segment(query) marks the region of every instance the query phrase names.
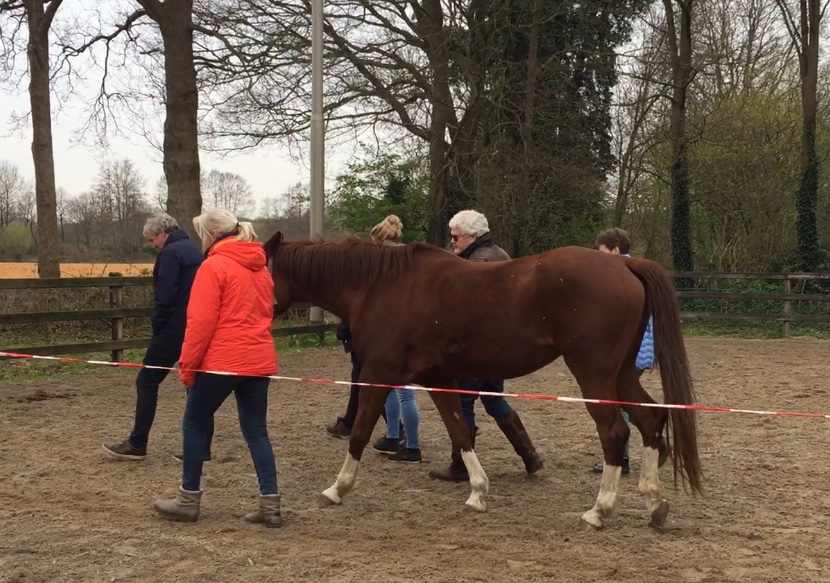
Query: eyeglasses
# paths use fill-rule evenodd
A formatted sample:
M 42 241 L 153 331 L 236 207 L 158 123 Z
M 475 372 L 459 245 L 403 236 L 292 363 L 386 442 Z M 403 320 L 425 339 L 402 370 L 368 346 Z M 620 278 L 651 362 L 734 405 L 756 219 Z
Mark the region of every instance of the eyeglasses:
M 451 235 L 450 239 L 452 240 L 450 241 L 456 242 L 462 237 L 468 236 L 470 234 L 462 234 L 460 235 Z

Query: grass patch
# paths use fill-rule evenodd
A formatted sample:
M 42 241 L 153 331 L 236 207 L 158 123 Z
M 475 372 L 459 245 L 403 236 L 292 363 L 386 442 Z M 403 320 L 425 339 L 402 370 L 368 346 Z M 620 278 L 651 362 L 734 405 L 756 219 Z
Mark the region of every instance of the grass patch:
M 782 324 L 778 322 L 735 322 L 713 321 L 707 322 L 695 321 L 682 324 L 684 337 L 712 337 L 754 339 L 777 339 L 784 338 Z M 792 323 L 790 337 L 808 337 L 820 339 L 830 339 L 830 333 L 825 326 L 817 327 L 816 325 Z

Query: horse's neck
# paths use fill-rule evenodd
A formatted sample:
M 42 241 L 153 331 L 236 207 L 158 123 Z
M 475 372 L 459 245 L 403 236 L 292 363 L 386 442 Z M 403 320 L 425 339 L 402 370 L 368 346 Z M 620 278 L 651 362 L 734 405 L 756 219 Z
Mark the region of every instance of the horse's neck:
M 302 288 L 293 290 L 293 301 L 304 303 L 309 303 L 333 314 L 344 320 L 348 321 L 350 315 L 361 298 L 365 294 L 364 290 L 352 289 L 348 289 L 345 287 L 327 286 L 313 294 Z

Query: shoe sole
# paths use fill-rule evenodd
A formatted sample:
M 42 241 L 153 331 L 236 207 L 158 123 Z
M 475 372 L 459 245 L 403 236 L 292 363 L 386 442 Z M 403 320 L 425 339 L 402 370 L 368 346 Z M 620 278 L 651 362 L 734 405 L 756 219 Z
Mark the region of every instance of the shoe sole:
M 171 514 L 156 510 L 161 518 L 171 521 L 180 522 L 190 523 L 197 522 L 199 517 L 198 515 L 194 516 L 190 516 L 175 514 Z
M 141 461 L 145 459 L 147 455 L 138 455 L 122 454 L 115 452 L 111 450 L 105 446 L 102 447 L 108 455 L 114 459 L 132 461 Z
M 350 434 L 349 436 L 345 436 L 338 434 L 333 434 L 327 431 L 326 430 L 326 435 L 333 438 L 338 439 L 350 439 Z

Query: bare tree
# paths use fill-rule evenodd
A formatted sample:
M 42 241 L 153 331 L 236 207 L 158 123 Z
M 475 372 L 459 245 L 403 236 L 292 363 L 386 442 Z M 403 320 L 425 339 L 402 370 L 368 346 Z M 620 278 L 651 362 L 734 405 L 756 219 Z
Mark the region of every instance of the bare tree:
M 67 39 L 62 50 L 64 57 L 68 59 L 85 53 L 101 42 L 106 48 L 102 68 L 104 79 L 101 84 L 98 102 L 105 102 L 111 99 L 124 100 L 124 96 L 107 93 L 106 78 L 110 73 L 111 43 L 121 35 L 125 35 L 132 46 L 139 46 L 138 26 L 146 16 L 158 26 L 162 46 L 157 46 L 152 32 L 147 33 L 150 42 L 138 50 L 145 55 L 163 55 L 165 116 L 163 146 L 163 166 L 168 188 L 166 209 L 179 223 L 182 229 L 189 230 L 192 218 L 201 212 L 200 167 L 198 140 L 198 119 L 199 97 L 193 47 L 194 26 L 192 20 L 193 0 L 135 0 L 142 7 L 127 16 L 109 32 L 96 31 L 79 41 Z M 101 106 L 94 115 L 108 116 L 106 109 Z
M 223 209 L 231 212 L 238 216 L 253 212 L 256 206 L 250 185 L 242 176 L 231 172 L 218 171 L 214 169 L 204 176 L 202 188 L 204 195 L 204 200 L 215 209 Z
M 49 44 L 49 32 L 55 15 L 64 0 L 9 0 L 0 3 L 0 14 L 22 22 L 24 18 L 28 29 L 27 56 L 29 71 L 29 93 L 31 109 L 32 137 L 32 150 L 35 178 L 35 197 L 37 209 L 38 277 L 60 277 L 60 248 L 58 240 L 58 226 L 51 118 L 51 98 Z
M 153 201 L 156 208 L 158 210 L 164 211 L 167 207 L 168 193 L 168 187 L 167 182 L 164 176 L 160 176 L 155 183 L 155 195 Z
M 476 142 L 484 112 L 486 73 L 499 49 L 486 41 L 493 28 L 485 1 L 437 0 L 407 1 L 339 0 L 328 2 L 324 28 L 327 46 L 327 140 L 336 139 L 339 134 L 353 137 L 366 130 L 388 130 L 397 139 L 407 132 L 429 148 L 432 173 L 430 197 L 430 240 L 436 243 L 446 238 L 446 216 L 453 208 L 472 202 L 472 171 L 479 154 Z M 199 30 L 218 41 L 196 55 L 211 62 L 205 67 L 216 80 L 214 99 L 217 114 L 206 129 L 213 140 L 241 146 L 256 145 L 269 138 L 303 136 L 309 128 L 307 79 L 310 73 L 308 56 L 310 21 L 309 0 L 213 0 L 199 5 Z M 476 41 L 465 45 L 462 39 L 468 36 Z
M 277 196 L 267 197 L 261 201 L 259 213 L 260 218 L 265 219 L 275 219 L 280 217 L 283 204 L 281 198 Z
M 100 200 L 93 192 L 87 191 L 67 201 L 67 216 L 69 221 L 75 225 L 76 244 L 79 248 L 82 244 L 88 248 L 94 245 L 102 245 L 104 241 L 102 236 L 105 231 Z
M 128 257 L 136 240 L 140 236 L 141 220 L 147 209 L 144 191 L 144 180 L 130 160 L 125 159 L 103 164 L 93 190 L 95 197 L 99 200 L 104 213 L 104 222 L 110 226 L 113 249 L 122 258 Z
M 0 161 L 0 230 L 14 220 L 19 218 L 20 205 L 30 189 L 30 187 L 20 173 L 17 167 L 6 161 Z
M 786 0 L 776 0 L 798 57 L 801 83 L 802 126 L 801 145 L 801 176 L 795 199 L 796 218 L 797 256 L 800 270 L 815 270 L 819 265 L 821 254 L 819 246 L 817 212 L 819 177 L 819 162 L 816 144 L 817 116 L 818 105 L 817 92 L 819 61 L 820 27 L 829 2 L 825 0 L 798 0 L 799 14 L 797 19 Z
M 642 179 L 657 176 L 659 180 L 669 184 L 668 175 L 652 165 L 648 157 L 656 148 L 665 142 L 664 132 L 660 130 L 664 113 L 659 106 L 671 94 L 671 84 L 663 81 L 672 74 L 667 66 L 665 57 L 667 53 L 665 25 L 665 13 L 655 6 L 639 21 L 633 48 L 619 56 L 620 80 L 614 90 L 614 101 L 612 105 L 612 144 L 617 162 L 617 167 L 611 182 L 615 194 L 613 214 L 613 225 L 622 226 L 629 207 L 629 202 L 636 187 Z

